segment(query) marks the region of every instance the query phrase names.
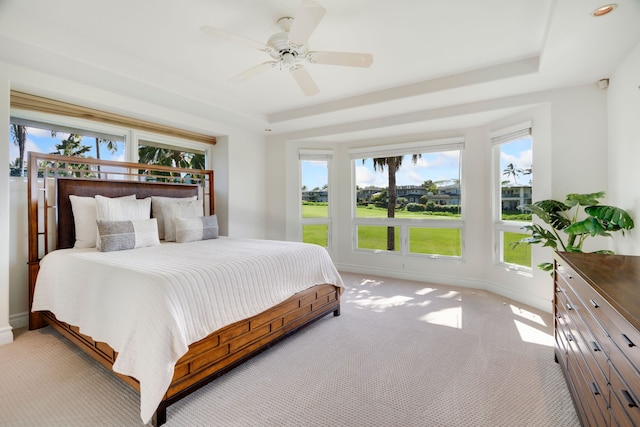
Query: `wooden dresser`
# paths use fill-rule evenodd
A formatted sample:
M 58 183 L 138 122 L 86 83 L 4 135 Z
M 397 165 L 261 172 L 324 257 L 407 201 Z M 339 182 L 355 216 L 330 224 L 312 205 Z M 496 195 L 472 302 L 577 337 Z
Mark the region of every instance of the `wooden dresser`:
M 605 255 L 561 252 L 555 254 L 554 291 L 555 346 L 556 360 L 560 363 L 582 424 L 586 426 L 640 426 L 640 256 Z

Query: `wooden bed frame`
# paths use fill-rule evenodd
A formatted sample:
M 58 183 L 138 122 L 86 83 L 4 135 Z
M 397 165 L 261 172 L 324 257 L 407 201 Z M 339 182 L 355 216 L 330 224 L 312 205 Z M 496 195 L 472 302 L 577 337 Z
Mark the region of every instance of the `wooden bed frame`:
M 205 214 L 214 214 L 213 171 L 183 169 L 33 153 L 29 153 L 29 184 L 28 188 L 29 208 L 29 329 L 35 329 L 50 325 L 111 371 L 118 354 L 107 343 L 97 342 L 80 332 L 78 327 L 61 322 L 50 312 L 30 312 L 40 259 L 50 251 L 73 247 L 75 240 L 75 230 L 69 195 L 88 196 L 101 195 L 112 197 L 134 194 L 139 198 L 152 196 L 183 197 L 198 195 L 203 200 Z M 257 315 L 222 328 L 190 346 L 188 351 L 176 364 L 172 381 L 152 420 L 153 425 L 158 426 L 165 422 L 167 407 L 295 332 L 330 313 L 337 317 L 340 313 L 339 290 L 333 285 L 325 284 L 312 287 Z M 113 372 L 130 385 L 140 392 L 138 380 Z

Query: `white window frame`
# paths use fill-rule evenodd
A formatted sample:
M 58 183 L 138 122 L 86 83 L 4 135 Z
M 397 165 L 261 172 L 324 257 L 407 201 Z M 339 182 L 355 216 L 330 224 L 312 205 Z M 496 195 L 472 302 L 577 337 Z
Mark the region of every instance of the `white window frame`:
M 532 122 L 528 121 L 491 132 L 489 136 L 491 142 L 492 158 L 492 171 L 491 175 L 492 183 L 493 244 L 494 264 L 500 267 L 504 267 L 512 271 L 529 274 L 532 274 L 532 268 L 516 264 L 504 262 L 504 232 L 511 232 L 515 233 L 526 234 L 526 230 L 522 228 L 532 223 L 529 221 L 504 221 L 502 218 L 502 189 L 501 182 L 502 172 L 500 169 L 500 146 L 525 136 L 532 137 Z
M 352 253 L 368 253 L 387 254 L 393 256 L 413 257 L 427 259 L 453 260 L 457 261 L 464 260 L 465 252 L 465 209 L 462 209 L 461 219 L 446 220 L 429 218 L 421 219 L 395 218 L 357 218 L 356 213 L 357 196 L 356 185 L 356 167 L 358 162 L 365 158 L 377 158 L 410 155 L 416 153 L 428 153 L 459 150 L 460 188 L 462 195 L 460 202 L 462 207 L 465 192 L 463 176 L 464 138 L 460 137 L 447 138 L 430 140 L 424 140 L 405 143 L 357 148 L 350 149 L 352 181 L 351 189 L 352 243 Z M 409 228 L 448 228 L 459 229 L 461 233 L 461 256 L 452 256 L 437 254 L 422 254 L 409 251 Z M 370 226 L 397 227 L 400 232 L 400 248 L 393 251 L 358 248 L 358 226 Z
M 333 150 L 307 149 L 299 149 L 298 172 L 299 181 L 298 188 L 298 207 L 299 209 L 298 216 L 300 223 L 299 229 L 300 231 L 300 241 L 303 241 L 303 229 L 305 225 L 327 225 L 327 249 L 332 250 L 332 220 L 333 192 L 331 189 L 331 175 L 333 154 Z M 313 161 L 327 161 L 327 189 L 328 209 L 327 218 L 320 217 L 316 218 L 302 218 L 302 161 Z

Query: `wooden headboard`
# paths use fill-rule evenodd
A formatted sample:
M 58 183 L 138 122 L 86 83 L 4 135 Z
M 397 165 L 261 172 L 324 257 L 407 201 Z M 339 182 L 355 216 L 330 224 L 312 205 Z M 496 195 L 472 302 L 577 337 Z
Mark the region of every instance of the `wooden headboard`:
M 101 195 L 107 197 L 119 197 L 134 194 L 139 200 L 150 196 L 183 197 L 198 196 L 199 190 L 198 185 L 123 181 L 60 178 L 56 180 L 57 186 L 57 225 L 56 230 L 57 240 L 56 249 L 70 248 L 74 246 L 75 240 L 75 224 L 69 195 L 92 197 L 96 195 Z
M 211 216 L 214 212 L 213 171 L 175 168 L 160 166 L 52 155 L 29 152 L 28 194 L 29 280 L 29 328 L 33 329 L 43 326 L 39 313 L 31 313 L 31 308 L 40 259 L 52 250 L 74 247 L 75 240 L 75 229 L 73 213 L 69 196 L 74 195 L 88 197 L 99 195 L 110 197 L 118 197 L 134 194 L 140 199 L 152 196 L 177 197 L 197 196 L 202 201 L 205 214 Z

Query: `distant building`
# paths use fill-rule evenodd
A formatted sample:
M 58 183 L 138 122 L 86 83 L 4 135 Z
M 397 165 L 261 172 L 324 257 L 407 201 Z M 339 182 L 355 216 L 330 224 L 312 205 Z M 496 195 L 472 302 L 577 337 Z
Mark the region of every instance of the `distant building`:
M 428 192 L 423 186 L 415 185 L 409 185 L 397 186 L 397 197 L 406 199 L 408 203 L 420 203 L 424 201 L 423 197 L 426 196 L 427 200 L 439 205 L 461 205 L 461 191 L 459 182 L 452 180 L 439 184 L 436 193 Z M 501 187 L 502 197 L 502 211 L 517 211 L 519 206 L 532 203 L 532 189 L 530 185 L 524 185 L 511 184 Z M 358 204 L 366 204 L 370 203 L 371 197 L 386 190 L 386 188 L 378 187 L 366 187 L 358 190 L 357 198 Z M 308 201 L 324 202 L 328 201 L 327 189 L 319 190 L 302 191 L 302 201 Z
M 302 191 L 302 201 L 319 202 L 328 202 L 328 192 L 325 188 L 321 190 L 308 190 Z
M 501 188 L 502 211 L 517 211 L 519 206 L 532 203 L 532 187 L 529 185 L 510 184 Z

